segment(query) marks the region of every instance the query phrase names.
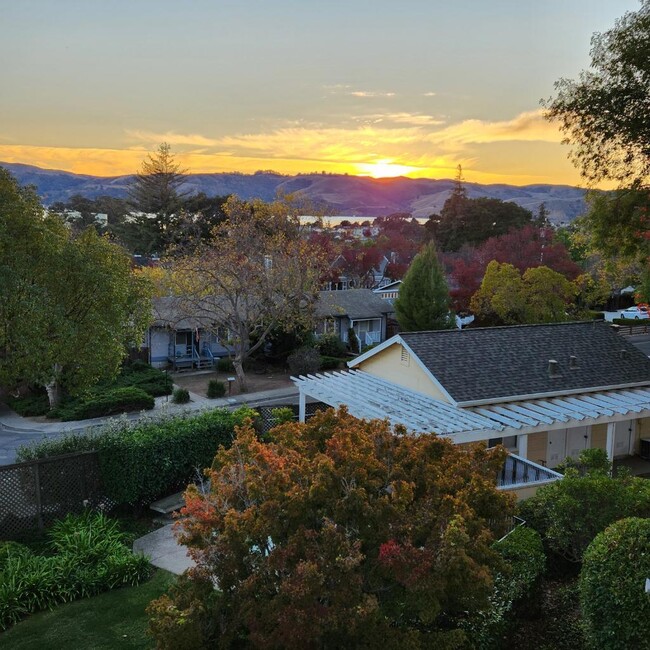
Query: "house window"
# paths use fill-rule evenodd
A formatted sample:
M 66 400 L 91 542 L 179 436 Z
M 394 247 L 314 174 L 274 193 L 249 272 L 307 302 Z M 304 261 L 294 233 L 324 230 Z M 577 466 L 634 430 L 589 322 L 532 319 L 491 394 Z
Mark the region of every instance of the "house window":
M 513 450 L 517 448 L 517 435 L 513 436 L 509 436 L 497 438 L 489 439 L 488 442 L 488 448 L 492 448 L 500 444 L 504 446 L 507 450 Z

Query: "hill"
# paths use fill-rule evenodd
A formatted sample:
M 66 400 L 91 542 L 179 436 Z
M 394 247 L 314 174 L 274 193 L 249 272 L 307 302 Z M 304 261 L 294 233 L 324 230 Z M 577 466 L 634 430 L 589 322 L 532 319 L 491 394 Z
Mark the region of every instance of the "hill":
M 440 211 L 453 186 L 453 180 L 413 179 L 403 177 L 379 179 L 358 176 L 327 174 L 306 174 L 291 176 L 270 172 L 257 172 L 253 174 L 231 173 L 190 174 L 182 189 L 194 193 L 203 192 L 209 196 L 235 194 L 244 199 L 258 198 L 269 201 L 279 192 L 300 192 L 313 201 L 328 204 L 333 214 L 369 217 L 382 216 L 398 212 L 410 213 L 417 217 L 425 217 Z M 34 184 L 45 205 L 60 201 L 65 201 L 76 193 L 90 198 L 105 195 L 124 198 L 133 176 L 100 177 L 39 168 L 33 166 L 0 162 L 13 173 L 21 184 Z M 469 198 L 488 197 L 514 202 L 536 213 L 542 201 L 546 206 L 554 223 L 570 222 L 585 211 L 585 190 L 571 186 L 538 184 L 523 186 L 500 184 L 488 185 L 465 183 Z

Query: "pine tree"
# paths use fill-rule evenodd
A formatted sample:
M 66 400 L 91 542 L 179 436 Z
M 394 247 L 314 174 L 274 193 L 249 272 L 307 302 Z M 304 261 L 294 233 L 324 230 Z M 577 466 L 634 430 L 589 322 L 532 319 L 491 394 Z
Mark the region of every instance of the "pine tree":
M 401 285 L 399 295 L 394 304 L 396 314 L 400 327 L 404 331 L 417 331 L 443 329 L 448 329 L 452 327 L 452 321 L 450 313 L 450 301 L 448 289 L 443 269 L 438 259 L 435 245 L 431 242 L 415 257 Z

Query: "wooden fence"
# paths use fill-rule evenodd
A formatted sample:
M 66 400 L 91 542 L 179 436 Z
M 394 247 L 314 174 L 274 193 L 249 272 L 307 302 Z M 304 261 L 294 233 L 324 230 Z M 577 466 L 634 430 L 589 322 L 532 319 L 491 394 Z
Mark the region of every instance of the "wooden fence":
M 0 467 L 0 539 L 22 539 L 43 531 L 47 525 L 71 512 L 80 512 L 87 507 L 109 510 L 115 505 L 104 495 L 97 451 L 70 454 Z

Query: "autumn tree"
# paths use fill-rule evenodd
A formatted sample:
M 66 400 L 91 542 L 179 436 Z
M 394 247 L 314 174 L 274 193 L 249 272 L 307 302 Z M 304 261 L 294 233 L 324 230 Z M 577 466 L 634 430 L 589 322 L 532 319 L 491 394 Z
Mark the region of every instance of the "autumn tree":
M 10 391 L 26 384 L 38 384 L 47 387 L 52 407 L 58 402 L 64 392 L 77 393 L 116 373 L 129 345 L 139 345 L 151 315 L 149 284 L 132 274 L 129 256 L 119 247 L 89 228 L 76 238 L 57 216 L 46 215 L 32 190 L 20 187 L 6 171 L 0 169 L 0 332 L 0 384 Z
M 182 251 L 173 261 L 180 309 L 189 316 L 199 319 L 205 329 L 221 336 L 227 330 L 234 353 L 233 362 L 240 389 L 247 389 L 243 362 L 264 344 L 271 333 L 279 330 L 301 330 L 312 323 L 313 307 L 325 265 L 324 258 L 302 235 L 298 218 L 303 208 L 287 199 L 268 204 L 258 200 L 248 202 L 232 197 L 223 206 L 227 219 L 214 228 L 209 241 L 201 240 L 188 251 Z
M 401 329 L 405 331 L 417 331 L 441 329 L 447 329 L 453 326 L 450 314 L 450 299 L 444 271 L 439 261 L 435 245 L 431 241 L 414 259 L 400 287 L 399 295 L 394 304 L 396 316 Z
M 140 231 L 141 240 L 139 253 L 162 252 L 171 241 L 176 223 L 180 215 L 184 193 L 178 191 L 185 180 L 186 173 L 175 160 L 169 144 L 163 142 L 153 154 L 149 154 L 142 164 L 129 189 L 129 198 L 134 209 L 141 213 L 134 217 L 135 229 Z
M 492 572 L 499 564 L 488 522 L 513 512 L 511 498 L 495 488 L 495 477 L 504 459 L 503 447 L 489 450 L 482 444 L 463 448 L 435 435 L 409 436 L 403 429 L 392 430 L 386 421 L 359 421 L 343 410 L 319 413 L 306 424 L 284 424 L 271 431 L 268 442 L 262 443 L 250 427 L 240 428 L 230 449 L 221 449 L 207 475 L 211 484 L 208 493 L 189 487 L 179 535 L 197 564 L 185 581 L 150 606 L 151 629 L 159 648 L 175 648 L 191 637 L 195 647 L 318 648 L 459 648 L 467 641 L 458 620 L 486 606 L 492 585 Z

